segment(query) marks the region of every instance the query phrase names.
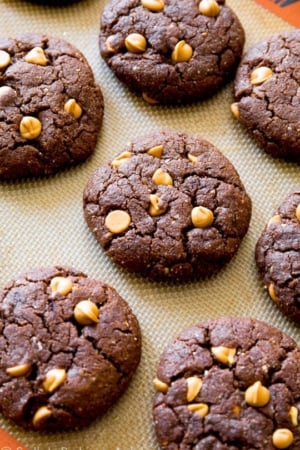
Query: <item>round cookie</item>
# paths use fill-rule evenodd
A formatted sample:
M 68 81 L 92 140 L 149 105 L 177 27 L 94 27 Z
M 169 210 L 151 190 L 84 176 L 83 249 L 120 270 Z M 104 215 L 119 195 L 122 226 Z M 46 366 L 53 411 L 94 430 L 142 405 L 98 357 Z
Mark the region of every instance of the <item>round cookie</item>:
M 0 293 L 0 411 L 7 418 L 24 427 L 39 430 L 70 429 L 85 426 L 108 409 L 125 391 L 139 363 L 141 348 L 141 337 L 138 322 L 128 305 L 113 288 L 82 273 L 73 269 L 64 267 L 55 267 L 25 273 L 2 289 Z
M 299 425 L 300 405 L 300 351 L 295 341 L 280 330 L 258 320 L 247 318 L 229 318 L 225 317 L 205 322 L 184 331 L 167 346 L 161 358 L 154 383 L 157 392 L 154 402 L 154 414 L 156 434 L 161 449 L 228 450 L 273 450 L 286 448 L 296 450 L 300 449 L 300 429 Z
M 294 321 L 300 326 L 300 188 L 290 193 L 281 204 L 274 215 L 271 219 L 257 242 L 255 254 L 256 263 L 269 295 L 272 300 L 280 309 L 282 313 Z
M 221 269 L 235 254 L 248 228 L 251 214 L 251 202 L 237 172 L 228 159 L 209 142 L 182 132 L 167 129 L 136 139 L 125 147 L 122 152 L 111 161 L 100 166 L 89 179 L 83 195 L 85 218 L 89 227 L 109 257 L 116 263 L 129 270 L 158 281 L 170 280 L 182 281 L 209 276 Z
M 0 87 L 0 180 L 11 180 L 27 177 L 47 176 L 67 167 L 84 161 L 94 150 L 103 115 L 103 98 L 100 88 L 96 85 L 91 68 L 82 53 L 69 43 L 61 39 L 44 35 L 26 33 L 14 39 L 0 37 L 0 72 L 1 76 Z
M 245 39 L 243 27 L 234 12 L 226 6 L 224 0 L 111 0 L 104 8 L 101 16 L 100 39 L 100 53 L 115 75 L 131 89 L 142 95 L 149 104 L 182 104 L 202 99 L 212 95 L 233 76 L 241 56 Z
M 232 112 L 248 130 L 261 148 L 274 157 L 279 157 L 300 162 L 300 129 L 299 125 L 300 109 L 300 29 L 295 29 L 274 35 L 256 45 L 246 53 L 241 62 L 237 72 L 234 87 L 234 93 L 236 102 L 232 104 Z

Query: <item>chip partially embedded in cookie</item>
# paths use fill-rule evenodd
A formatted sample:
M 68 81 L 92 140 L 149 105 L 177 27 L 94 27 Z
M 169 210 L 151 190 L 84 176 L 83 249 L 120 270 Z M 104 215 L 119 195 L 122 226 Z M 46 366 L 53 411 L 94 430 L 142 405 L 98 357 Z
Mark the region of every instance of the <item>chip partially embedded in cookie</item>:
M 161 104 L 181 104 L 193 102 L 211 96 L 233 77 L 242 53 L 245 37 L 243 28 L 238 18 L 231 8 L 226 5 L 224 0 L 112 0 L 105 5 L 101 15 L 100 42 L 100 53 L 108 65 L 118 78 L 131 89 L 141 95 L 145 101 L 152 105 Z
M 236 253 L 248 229 L 251 213 L 251 202 L 236 170 L 231 163 L 215 146 L 203 139 L 181 132 L 169 129 L 136 138 L 111 161 L 100 166 L 89 179 L 84 191 L 84 213 L 87 224 L 106 253 L 114 262 L 132 272 L 138 273 L 157 281 L 185 281 L 209 276 L 219 271 Z
M 0 411 L 4 417 L 23 427 L 36 430 L 65 430 L 78 428 L 89 424 L 116 402 L 125 391 L 140 361 L 141 347 L 141 335 L 138 321 L 127 303 L 113 288 L 78 271 L 71 268 L 57 266 L 28 272 L 20 276 L 4 287 L 0 293 Z
M 183 331 L 165 348 L 160 360 L 154 382 L 156 392 L 153 411 L 158 444 L 162 450 L 185 449 L 210 450 L 270 450 L 283 449 L 298 450 L 300 446 L 300 429 L 299 424 L 300 402 L 300 350 L 295 341 L 282 331 L 262 321 L 244 317 L 225 317 L 203 322 Z
M 300 327 L 300 189 L 295 189 L 287 195 L 268 222 L 257 242 L 255 251 L 256 263 L 267 292 L 270 298 L 283 314 L 288 317 Z
M 0 38 L 0 104 L 1 108 L 0 127 L 0 180 L 9 181 L 29 177 L 50 176 L 61 170 L 85 161 L 95 150 L 98 134 L 102 123 L 104 103 L 102 93 L 95 81 L 91 67 L 82 53 L 71 44 L 61 39 L 45 35 L 25 33 L 14 38 Z
M 294 29 L 273 35 L 253 46 L 243 57 L 236 74 L 234 89 L 235 101 L 232 105 L 232 113 L 245 127 L 263 150 L 274 157 L 300 162 L 300 73 L 299 69 L 300 63 L 300 29 Z

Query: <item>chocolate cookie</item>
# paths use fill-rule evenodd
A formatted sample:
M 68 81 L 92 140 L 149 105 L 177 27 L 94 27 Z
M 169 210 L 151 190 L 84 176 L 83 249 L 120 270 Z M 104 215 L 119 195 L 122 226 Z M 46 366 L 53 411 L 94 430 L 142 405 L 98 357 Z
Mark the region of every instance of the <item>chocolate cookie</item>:
M 155 280 L 177 280 L 182 281 L 209 276 L 218 271 L 229 261 L 236 252 L 248 228 L 251 214 L 251 203 L 237 172 L 227 158 L 210 143 L 182 132 L 171 130 L 164 130 L 137 139 L 127 145 L 113 161 L 104 164 L 95 171 L 84 190 L 84 214 L 88 225 L 102 247 L 113 261 L 132 272 L 136 272 Z
M 288 195 L 271 219 L 257 242 L 255 255 L 258 268 L 261 276 L 266 286 L 269 296 L 285 315 L 294 321 L 300 326 L 300 190 L 298 189 Z
M 26 428 L 41 430 L 68 429 L 87 425 L 98 416 L 104 413 L 124 392 L 139 362 L 141 349 L 141 338 L 138 322 L 127 304 L 113 288 L 82 273 L 73 269 L 62 267 L 55 267 L 26 273 L 4 287 L 0 295 L 0 411 L 7 418 Z
M 0 180 L 10 180 L 26 177 L 51 175 L 64 168 L 84 161 L 94 150 L 103 115 L 103 98 L 100 89 L 95 83 L 92 71 L 85 57 L 73 46 L 67 42 L 57 38 L 34 34 L 23 34 L 14 39 L 0 38 Z
M 161 358 L 154 384 L 158 392 L 154 402 L 154 411 L 155 427 L 159 444 L 161 449 L 177 450 L 268 450 L 283 449 L 298 450 L 300 446 L 300 429 L 299 425 L 300 403 L 300 350 L 292 339 L 280 330 L 258 320 L 245 318 L 221 318 L 197 325 L 181 333 L 166 349 Z
M 236 101 L 232 106 L 232 112 L 245 126 L 263 149 L 274 157 L 279 157 L 294 160 L 300 163 L 300 129 L 299 125 L 300 109 L 300 30 L 296 29 L 275 35 L 261 42 L 248 51 L 242 60 L 236 75 L 234 90 Z
M 117 77 L 131 89 L 141 94 L 145 100 L 151 104 L 176 104 L 192 102 L 212 95 L 233 76 L 241 56 L 244 43 L 244 31 L 239 20 L 232 10 L 225 5 L 225 0 L 203 0 L 199 1 L 189 0 L 111 0 L 104 8 L 101 16 L 100 43 L 100 53 Z

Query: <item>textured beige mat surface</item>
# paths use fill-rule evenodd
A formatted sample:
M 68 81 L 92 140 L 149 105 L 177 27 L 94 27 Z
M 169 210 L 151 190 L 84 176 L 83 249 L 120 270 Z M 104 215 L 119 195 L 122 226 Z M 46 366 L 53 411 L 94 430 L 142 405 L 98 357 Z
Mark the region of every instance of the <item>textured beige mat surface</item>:
M 0 0 L 0 29 L 3 36 L 13 36 L 22 31 L 42 32 L 67 39 L 81 50 L 90 62 L 104 95 L 105 107 L 104 120 L 95 154 L 85 164 L 49 179 L 12 184 L 0 185 L 0 286 L 27 269 L 58 264 L 68 264 L 110 284 L 126 299 L 139 319 L 143 335 L 143 352 L 141 364 L 126 394 L 105 416 L 79 432 L 48 434 L 26 432 L 0 418 L 0 425 L 20 439 L 29 449 L 108 450 L 153 450 L 157 448 L 152 421 L 152 401 L 154 393 L 152 382 L 160 355 L 164 347 L 179 331 L 200 321 L 225 315 L 257 317 L 283 329 L 300 343 L 300 330 L 286 320 L 269 300 L 258 278 L 254 261 L 254 246 L 265 224 L 288 192 L 299 183 L 300 166 L 274 160 L 263 153 L 231 116 L 230 105 L 233 100 L 231 83 L 210 100 L 185 107 L 150 107 L 120 84 L 100 58 L 98 48 L 99 16 L 105 2 L 100 0 L 82 0 L 67 7 L 49 7 L 30 3 L 24 0 Z M 101 162 L 114 156 L 131 138 L 167 126 L 209 139 L 230 159 L 237 169 L 253 202 L 253 213 L 249 231 L 236 256 L 224 270 L 212 279 L 180 286 L 173 286 L 151 283 L 124 272 L 112 264 L 104 254 L 87 228 L 82 215 L 82 192 L 89 176 Z M 228 4 L 234 8 L 246 30 L 246 49 L 261 39 L 273 33 L 292 27 L 251 0 L 228 0 Z

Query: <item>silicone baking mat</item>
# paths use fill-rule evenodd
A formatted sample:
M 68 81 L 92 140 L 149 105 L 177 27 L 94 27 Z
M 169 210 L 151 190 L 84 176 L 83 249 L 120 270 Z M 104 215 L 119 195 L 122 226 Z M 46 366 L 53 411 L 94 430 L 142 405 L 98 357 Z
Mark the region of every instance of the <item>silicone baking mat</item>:
M 254 246 L 264 226 L 286 194 L 299 183 L 299 166 L 273 159 L 261 151 L 231 114 L 230 105 L 233 101 L 232 82 L 210 100 L 183 107 L 152 107 L 120 84 L 100 57 L 98 47 L 99 17 L 105 2 L 100 0 L 82 0 L 65 7 L 52 7 L 20 0 L 0 0 L 0 27 L 2 36 L 13 36 L 22 31 L 42 32 L 66 39 L 79 48 L 86 56 L 103 91 L 105 104 L 104 120 L 95 153 L 86 163 L 51 178 L 16 183 L 0 184 L 0 287 L 25 270 L 57 264 L 67 264 L 84 271 L 89 275 L 111 284 L 128 302 L 139 319 L 143 336 L 143 351 L 141 363 L 127 392 L 107 414 L 89 427 L 76 432 L 44 434 L 24 431 L 1 417 L 0 425 L 31 450 L 157 450 L 152 418 L 152 403 L 154 392 L 152 381 L 161 352 L 170 340 L 183 329 L 203 320 L 226 315 L 255 317 L 281 328 L 300 344 L 300 330 L 284 318 L 268 298 L 258 277 L 254 261 Z M 208 139 L 220 149 L 236 167 L 253 202 L 253 213 L 249 230 L 237 254 L 226 268 L 211 279 L 177 286 L 150 282 L 119 269 L 105 256 L 84 222 L 82 211 L 82 192 L 89 176 L 100 163 L 113 157 L 131 138 L 165 127 L 172 127 Z M 267 36 L 293 27 L 252 0 L 228 0 L 228 4 L 236 11 L 246 31 L 245 50 Z
M 300 0 L 255 0 L 259 3 L 288 22 L 296 27 L 300 27 Z

